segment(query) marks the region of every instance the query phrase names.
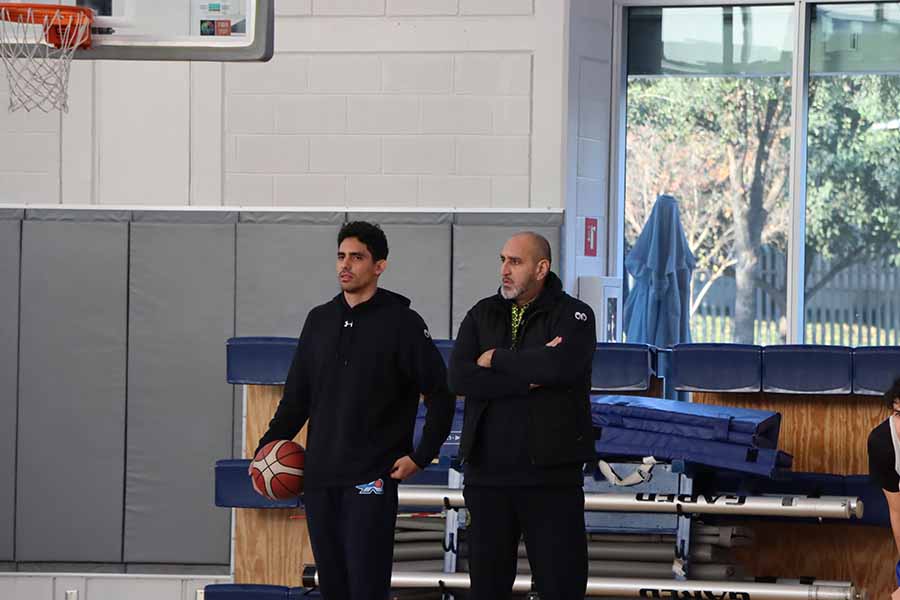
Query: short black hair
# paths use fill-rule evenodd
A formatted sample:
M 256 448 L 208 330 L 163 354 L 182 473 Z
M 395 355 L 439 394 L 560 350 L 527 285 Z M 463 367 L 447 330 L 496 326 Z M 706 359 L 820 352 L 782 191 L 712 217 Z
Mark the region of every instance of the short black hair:
M 900 377 L 897 377 L 889 389 L 884 393 L 883 398 L 887 406 L 893 410 L 895 401 L 900 400 Z
M 378 225 L 363 221 L 352 221 L 344 224 L 339 232 L 337 241 L 339 246 L 346 238 L 356 238 L 367 247 L 374 261 L 385 260 L 388 256 L 389 249 L 386 235 Z

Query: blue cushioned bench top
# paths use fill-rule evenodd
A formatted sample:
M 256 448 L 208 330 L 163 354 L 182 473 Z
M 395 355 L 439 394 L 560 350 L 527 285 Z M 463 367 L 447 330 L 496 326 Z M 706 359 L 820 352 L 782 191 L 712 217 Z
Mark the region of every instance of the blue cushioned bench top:
M 226 344 L 227 383 L 240 384 L 280 385 L 285 382 L 298 342 L 298 338 L 270 337 L 240 337 L 229 339 Z
M 250 508 L 296 508 L 302 505 L 299 498 L 280 501 L 272 501 L 255 492 L 247 472 L 251 461 L 247 459 L 227 459 L 217 461 L 215 467 L 215 505 L 221 507 Z
M 853 393 L 865 395 L 880 395 L 887 391 L 895 380 L 900 377 L 900 346 L 878 346 L 874 347 L 858 347 L 853 350 Z
M 236 384 L 281 385 L 285 382 L 298 342 L 298 338 L 280 337 L 234 337 L 226 342 L 227 383 Z M 452 340 L 435 340 L 435 345 L 448 365 L 453 346 Z
M 280 501 L 272 501 L 256 493 L 247 472 L 250 463 L 250 459 L 226 459 L 215 462 L 215 505 L 219 507 L 234 508 L 283 509 L 300 508 L 303 501 L 299 498 Z M 405 481 L 401 485 L 433 485 L 447 488 L 449 461 L 445 459 L 440 463 L 431 465 Z M 427 507 L 421 510 L 427 512 Z
M 288 600 L 290 589 L 283 586 L 252 584 L 211 584 L 204 587 L 204 594 L 205 600 Z
M 760 392 L 762 377 L 762 347 L 753 345 L 731 344 L 679 344 L 673 348 L 670 360 L 670 384 L 678 391 L 715 391 L 739 393 L 744 392 Z
M 452 340 L 445 340 L 435 339 L 434 342 L 444 361 L 445 365 L 449 368 L 449 364 L 454 344 Z
M 450 433 L 441 448 L 439 453 L 439 457 L 443 457 L 454 458 L 458 456 L 462 430 L 464 413 L 464 401 L 457 398 L 455 413 L 452 424 Z M 417 446 L 421 438 L 425 422 L 426 414 L 426 408 L 424 404 L 420 403 L 418 410 L 414 431 L 414 438 L 413 445 Z
M 654 375 L 666 376 L 672 388 L 682 391 L 739 392 L 764 392 L 806 394 L 881 394 L 900 373 L 900 346 L 850 348 L 839 346 L 793 345 L 763 347 L 737 344 L 681 344 L 674 347 L 668 357 L 668 373 L 656 373 L 656 355 L 664 352 L 644 344 L 602 343 L 597 345 L 592 364 L 592 389 L 599 391 L 641 391 L 649 389 Z M 297 339 L 286 337 L 238 337 L 229 339 L 226 344 L 227 380 L 233 384 L 279 385 L 284 383 L 297 345 Z M 453 340 L 434 340 L 445 362 L 449 362 L 453 347 Z
M 652 347 L 645 344 L 608 343 L 598 343 L 593 356 L 591 383 L 593 389 L 607 391 L 641 391 L 649 389 L 653 373 L 652 362 Z
M 852 390 L 852 348 L 842 346 L 791 345 L 783 346 L 767 346 L 763 348 L 763 391 L 775 393 L 816 394 L 850 394 Z

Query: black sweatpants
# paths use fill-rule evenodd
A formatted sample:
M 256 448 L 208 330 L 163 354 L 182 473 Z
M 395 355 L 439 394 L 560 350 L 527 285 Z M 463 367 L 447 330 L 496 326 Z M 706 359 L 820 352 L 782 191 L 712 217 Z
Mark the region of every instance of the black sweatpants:
M 584 519 L 584 495 L 581 486 L 517 486 L 511 487 L 465 486 L 464 495 L 470 518 L 468 539 L 471 586 L 470 600 L 506 600 L 510 598 L 515 577 L 518 543 L 523 533 L 536 589 L 542 600 L 584 600 L 588 568 L 587 546 Z
M 310 539 L 316 563 L 322 597 L 326 600 L 386 600 L 389 594 L 393 554 L 394 532 L 398 506 L 397 497 L 397 482 L 386 476 L 380 480 L 382 485 L 349 486 L 305 491 L 304 498 Z

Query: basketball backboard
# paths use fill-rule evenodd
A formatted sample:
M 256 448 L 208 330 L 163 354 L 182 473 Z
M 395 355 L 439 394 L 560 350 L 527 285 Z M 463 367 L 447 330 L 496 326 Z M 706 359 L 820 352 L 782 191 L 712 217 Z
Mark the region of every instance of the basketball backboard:
M 74 52 L 74 59 L 103 60 L 219 61 L 224 62 L 251 61 L 265 61 L 272 57 L 274 46 L 274 0 L 38 0 L 29 0 L 33 4 L 81 6 L 93 9 L 97 15 L 92 30 L 91 48 Z M 10 43 L 1 38 L 0 43 Z

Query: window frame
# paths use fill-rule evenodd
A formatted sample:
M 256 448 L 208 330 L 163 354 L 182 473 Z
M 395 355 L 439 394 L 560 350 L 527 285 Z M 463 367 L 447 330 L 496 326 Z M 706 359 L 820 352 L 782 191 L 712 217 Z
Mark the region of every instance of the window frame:
M 792 81 L 790 188 L 791 211 L 787 261 L 787 344 L 804 344 L 805 315 L 804 310 L 804 277 L 807 171 L 807 137 L 811 18 L 813 6 L 823 4 L 873 4 L 879 0 L 717 0 L 613 0 L 611 110 L 610 135 L 611 142 L 609 187 L 608 192 L 607 273 L 616 278 L 623 278 L 624 236 L 627 88 L 627 10 L 634 7 L 661 7 L 746 6 L 780 5 L 793 7 L 794 31 L 791 77 Z

